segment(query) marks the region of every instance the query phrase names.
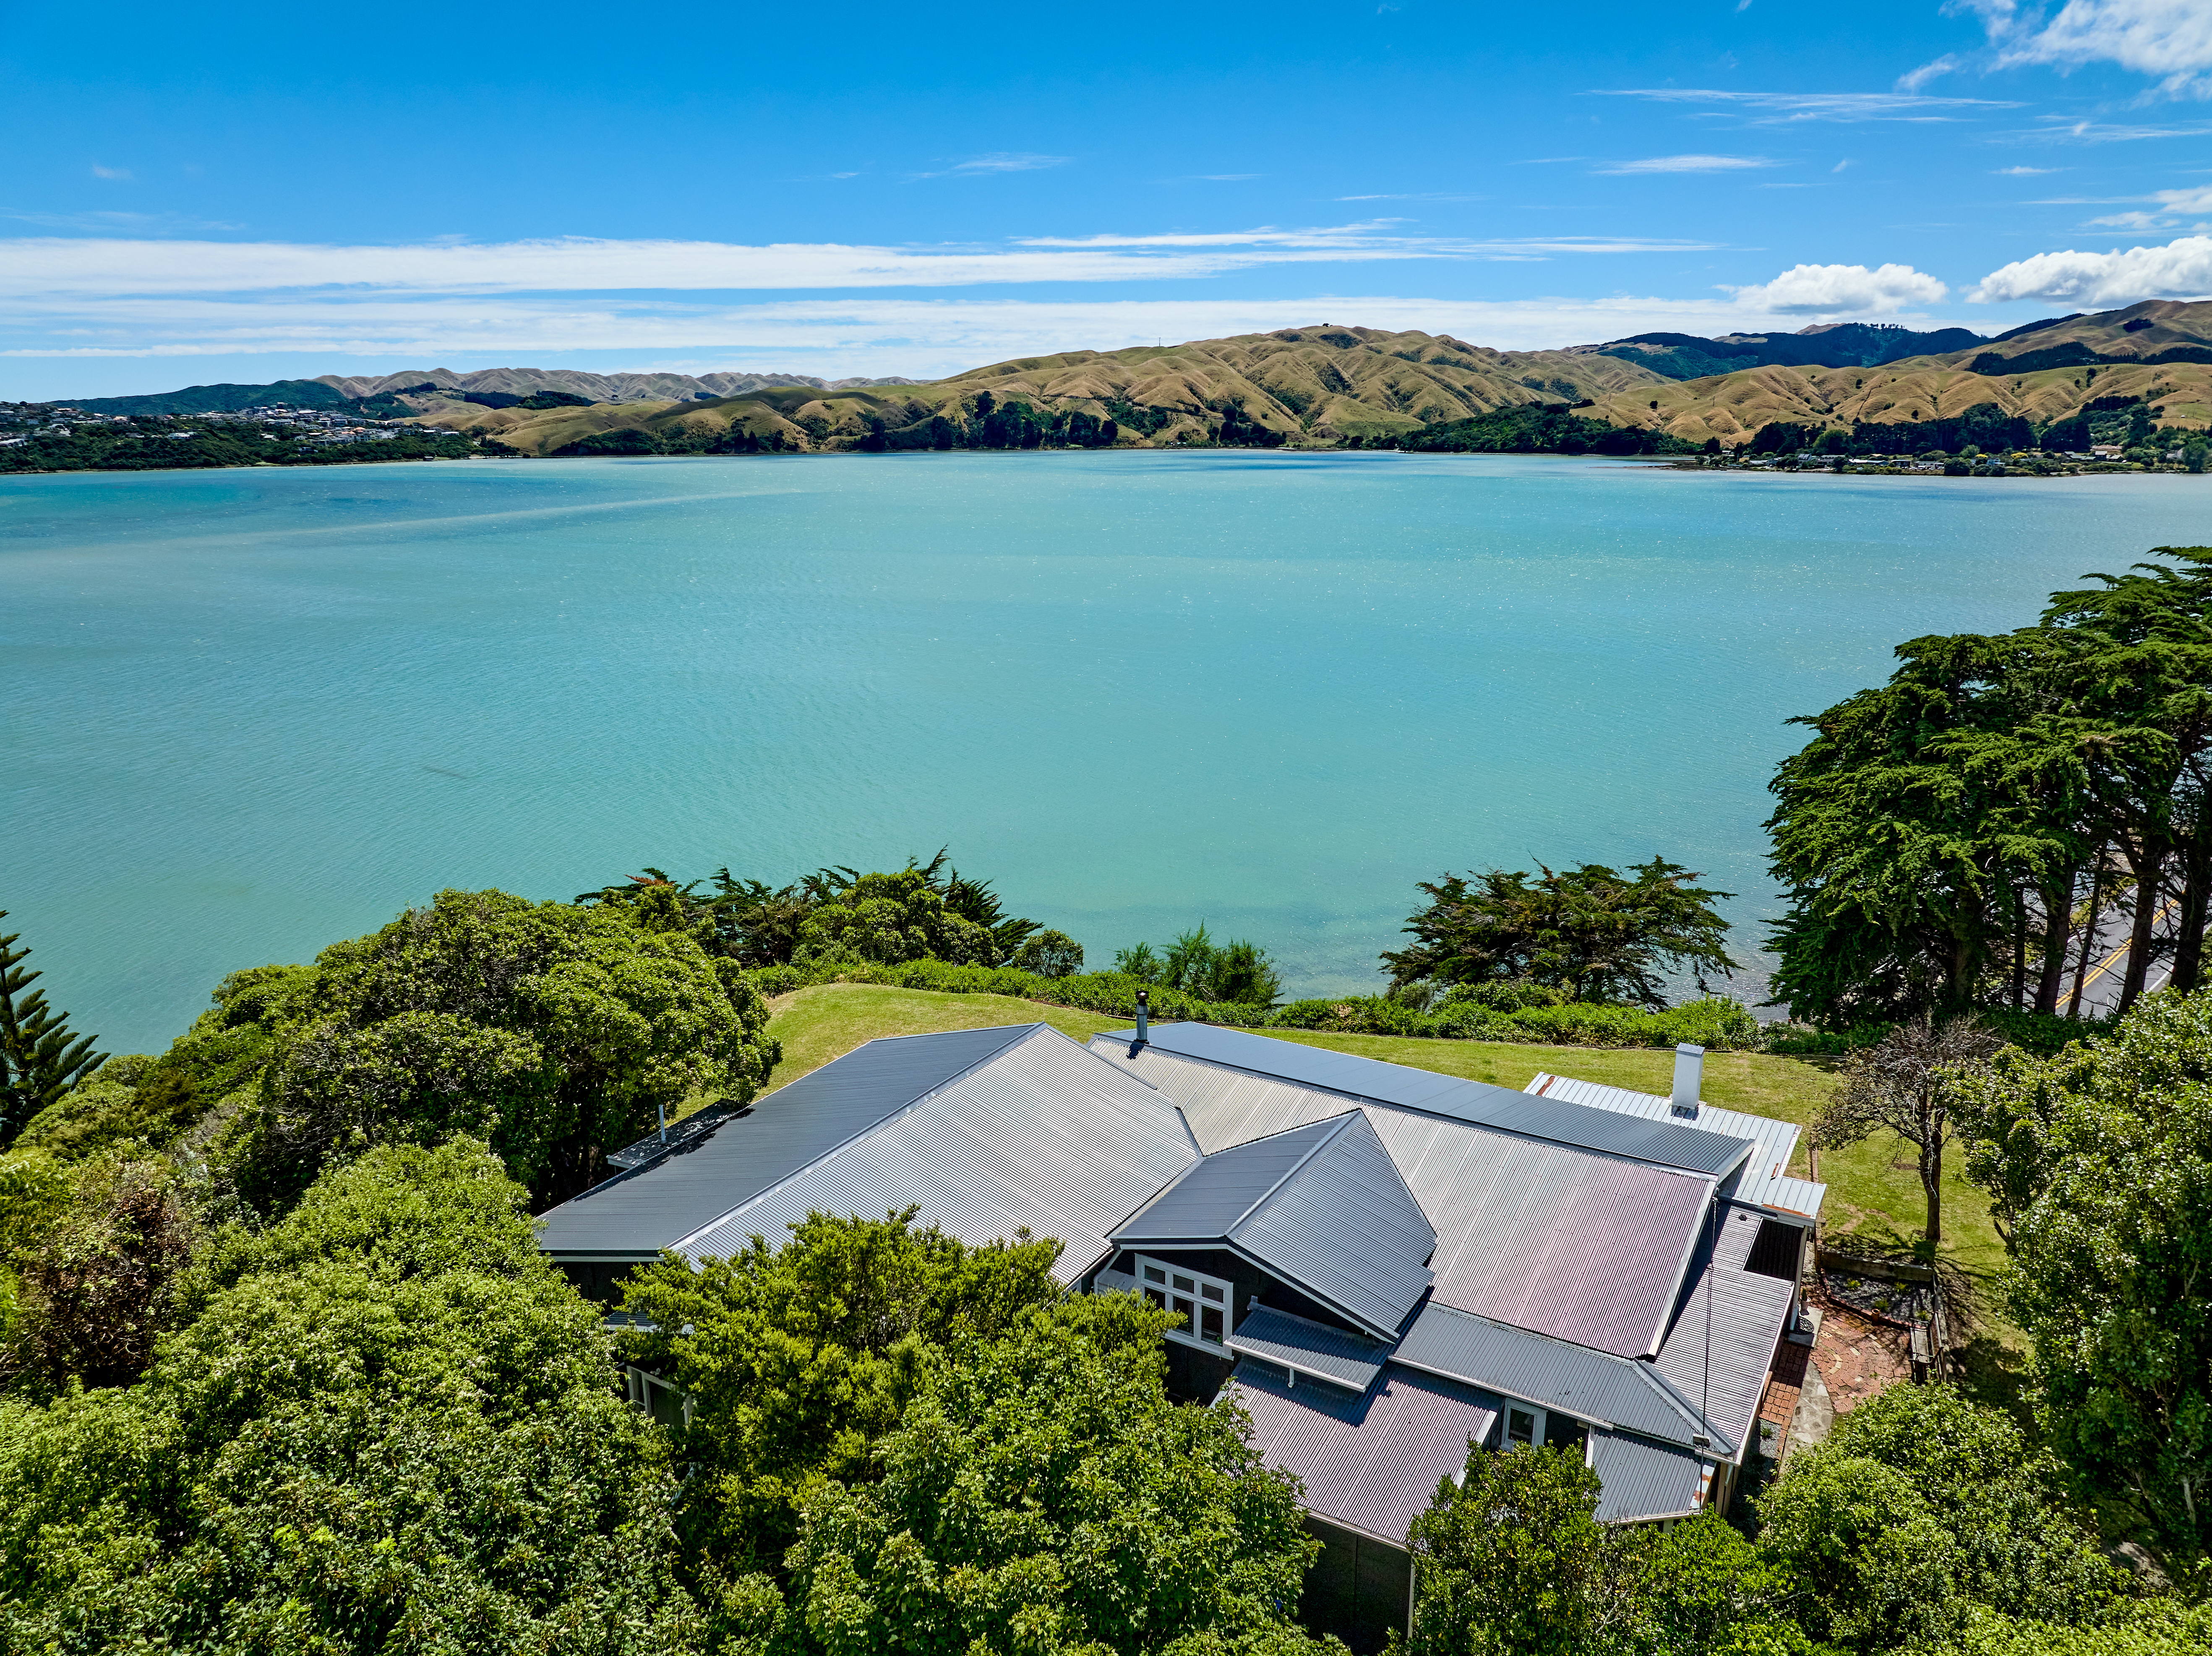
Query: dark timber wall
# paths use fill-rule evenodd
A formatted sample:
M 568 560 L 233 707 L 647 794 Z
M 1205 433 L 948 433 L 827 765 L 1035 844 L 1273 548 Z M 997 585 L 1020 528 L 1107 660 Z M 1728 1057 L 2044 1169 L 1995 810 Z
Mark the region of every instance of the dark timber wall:
M 1300 1621 L 1313 1633 L 1334 1635 L 1363 1656 L 1382 1650 L 1389 1630 L 1395 1628 L 1402 1636 L 1407 1629 L 1413 1562 L 1408 1551 L 1330 1524 L 1309 1513 L 1304 1518 L 1305 1527 L 1324 1543 L 1324 1550 L 1309 1573 L 1299 1609 Z

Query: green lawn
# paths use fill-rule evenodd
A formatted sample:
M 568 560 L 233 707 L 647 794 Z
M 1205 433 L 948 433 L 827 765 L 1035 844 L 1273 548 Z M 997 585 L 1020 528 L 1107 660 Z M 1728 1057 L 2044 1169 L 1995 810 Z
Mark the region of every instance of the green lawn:
M 1100 1031 L 1129 1027 L 1126 1019 L 993 995 L 954 995 L 860 984 L 832 984 L 800 990 L 772 1002 L 771 1032 L 784 1043 L 785 1057 L 769 1080 L 779 1087 L 874 1037 L 1043 1021 L 1080 1041 Z M 1257 1033 L 1519 1089 L 1542 1071 L 1661 1095 L 1671 1090 L 1672 1051 L 1528 1045 L 1272 1030 Z M 1845 1245 L 1854 1236 L 1887 1245 L 1917 1239 L 1924 1206 L 1909 1147 L 1885 1137 L 1821 1156 L 1820 1173 L 1830 1186 L 1822 1232 L 1831 1244 Z M 1808 1125 L 1838 1084 L 1826 1060 L 1717 1052 L 1706 1057 L 1704 1097 L 1716 1105 Z M 1947 1169 L 1943 1253 L 1976 1277 L 1986 1277 L 2003 1262 L 1981 1194 L 1958 1175 L 1962 1158 L 1954 1149 Z M 1793 1172 L 1808 1172 L 1802 1147 Z

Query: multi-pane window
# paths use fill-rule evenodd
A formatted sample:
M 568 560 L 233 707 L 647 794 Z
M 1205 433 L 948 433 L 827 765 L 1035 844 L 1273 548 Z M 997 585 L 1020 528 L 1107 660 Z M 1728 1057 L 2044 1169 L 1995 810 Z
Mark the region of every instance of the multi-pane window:
M 1154 1304 L 1186 1319 L 1184 1326 L 1170 1331 L 1168 1338 L 1218 1350 L 1223 1350 L 1226 1334 L 1233 1330 L 1234 1290 L 1230 1283 L 1170 1262 L 1139 1256 L 1136 1259 L 1138 1278 L 1145 1296 Z
M 1509 1450 L 1516 1445 L 1566 1447 L 1583 1443 L 1588 1431 L 1583 1422 L 1569 1416 L 1537 1407 L 1509 1402 L 1505 1409 L 1502 1447 Z

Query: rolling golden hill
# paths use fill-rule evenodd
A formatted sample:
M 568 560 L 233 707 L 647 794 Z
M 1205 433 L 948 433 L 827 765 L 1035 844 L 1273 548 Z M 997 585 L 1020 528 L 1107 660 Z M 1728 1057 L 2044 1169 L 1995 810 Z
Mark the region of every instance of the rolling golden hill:
M 1985 403 L 2043 425 L 2075 414 L 2100 398 L 2142 399 L 2164 424 L 2197 428 L 2212 426 L 2212 302 L 2149 301 L 2124 309 L 2031 325 L 1969 350 L 1906 359 L 1876 367 L 1767 367 L 1601 395 L 1586 414 L 1617 426 L 1658 429 L 1692 443 L 1717 438 L 1727 448 L 1743 445 L 1770 421 L 1846 427 L 1857 421 L 1884 423 L 1948 418 Z
M 1113 445 L 1164 446 L 1220 440 L 1225 422 L 1245 440 L 1325 446 L 1383 439 L 1516 403 L 1574 402 L 1676 385 L 1640 366 L 1610 357 L 1490 350 L 1449 337 L 1325 325 L 1165 347 L 1066 353 L 1004 361 L 930 384 L 825 390 L 796 385 L 750 391 L 713 401 L 605 403 L 585 409 L 494 410 L 430 394 L 408 399 L 426 423 L 490 435 L 528 454 L 545 455 L 624 431 L 641 431 L 640 452 L 655 444 L 750 445 L 787 452 L 941 446 L 945 427 L 968 434 L 994 410 L 1020 403 L 1045 417 L 1085 416 L 1094 431 L 1113 422 Z

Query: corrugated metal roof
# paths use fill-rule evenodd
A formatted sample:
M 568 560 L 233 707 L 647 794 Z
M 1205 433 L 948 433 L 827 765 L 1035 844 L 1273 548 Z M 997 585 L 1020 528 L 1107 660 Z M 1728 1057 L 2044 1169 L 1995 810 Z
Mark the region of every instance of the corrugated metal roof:
M 1387 1344 L 1367 1339 L 1267 1307 L 1258 1307 L 1247 1313 L 1225 1342 L 1231 1350 L 1259 1357 L 1310 1375 L 1316 1375 L 1363 1393 L 1380 1374 L 1391 1350 Z
M 1740 1198 L 1818 1217 L 1825 1197 L 1826 1185 L 1789 1176 L 1787 1172 L 1802 1134 L 1797 1124 L 1726 1109 L 1700 1101 L 1694 1117 L 1676 1114 L 1670 1098 L 1540 1072 L 1524 1089 L 1530 1094 L 1647 1119 L 1680 1122 L 1753 1143 L 1757 1151 L 1736 1176 L 1731 1194 Z
M 1695 1413 L 1671 1394 L 1647 1365 L 1433 1304 L 1424 1309 L 1393 1353 L 1393 1361 L 1569 1414 L 1594 1425 L 1624 1428 L 1686 1446 L 1703 1428 Z
M 1214 1025 L 1182 1022 L 1152 1025 L 1150 1046 L 1370 1102 L 1432 1114 L 1589 1150 L 1716 1176 L 1733 1169 L 1749 1152 L 1744 1141 L 1669 1121 L 1645 1120 L 1448 1076 Z M 1117 1042 L 1127 1053 L 1133 1031 L 1093 1038 L 1097 1042 Z
M 1688 1515 L 1703 1507 L 1709 1487 L 1709 1463 L 1690 1452 L 1609 1434 L 1599 1434 L 1593 1439 L 1590 1464 L 1603 1484 L 1595 1516 L 1602 1522 L 1617 1523 L 1652 1520 Z
M 750 1110 L 725 1121 L 705 1138 L 601 1184 L 548 1212 L 538 1220 L 540 1248 L 558 1259 L 647 1259 L 1046 1025 L 1032 1024 L 873 1040 L 759 1100 Z
M 1385 1105 L 1361 1107 L 1436 1233 L 1433 1299 L 1460 1309 L 1628 1357 L 1656 1353 L 1702 1228 L 1711 1180 Z M 1092 1047 L 1157 1084 L 1182 1107 L 1202 1149 L 1209 1153 L 1342 1113 L 1345 1097 L 1147 1046 L 1128 1059 L 1127 1043 L 1101 1035 Z
M 973 1245 L 1013 1235 L 1019 1228 L 1066 1244 L 1055 1272 L 1063 1282 L 1074 1282 L 1107 1254 L 1107 1233 L 1197 1159 L 1200 1153 L 1172 1101 L 1045 1025 L 1025 1030 L 1018 1042 L 914 1107 L 673 1244 L 689 1257 L 726 1256 L 757 1233 L 773 1238 L 813 1210 L 871 1216 L 914 1205 L 919 1220 Z
M 1655 1366 L 1661 1375 L 1711 1423 L 1717 1451 L 1736 1459 L 1752 1436 L 1753 1426 L 1794 1295 L 1793 1283 L 1741 1269 L 1760 1223 L 1759 1214 L 1743 1208 L 1729 1207 L 1710 1247 L 1705 1249 Z
M 1329 1119 L 1300 1125 L 1208 1156 L 1114 1233 L 1115 1242 L 1133 1246 L 1221 1242 L 1381 1337 L 1393 1336 L 1431 1284 L 1427 1261 L 1437 1243 L 1435 1233 L 1364 1113 L 1353 1107 Z
M 1412 1520 L 1428 1507 L 1441 1481 L 1464 1471 L 1470 1441 L 1481 1442 L 1497 1419 L 1496 1410 L 1464 1386 L 1391 1367 L 1368 1392 L 1359 1395 L 1305 1382 L 1291 1386 L 1249 1360 L 1234 1372 L 1237 1400 L 1253 1417 L 1252 1445 L 1266 1462 L 1297 1475 L 1305 1487 L 1302 1503 L 1320 1518 L 1402 1547 Z

